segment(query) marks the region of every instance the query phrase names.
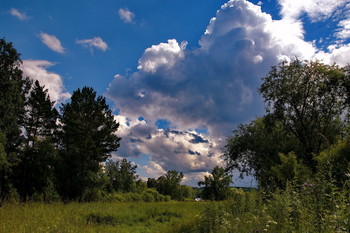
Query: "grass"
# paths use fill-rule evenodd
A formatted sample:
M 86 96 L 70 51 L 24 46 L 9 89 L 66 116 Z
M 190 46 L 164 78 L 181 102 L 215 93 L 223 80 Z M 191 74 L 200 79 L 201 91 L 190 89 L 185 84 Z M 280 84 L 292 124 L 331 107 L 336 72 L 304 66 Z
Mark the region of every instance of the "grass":
M 338 187 L 332 183 L 323 180 L 312 183 L 306 183 L 302 185 L 288 184 L 286 189 L 270 193 L 254 190 L 247 192 L 240 190 L 232 193 L 229 200 L 220 202 L 134 202 L 130 203 L 116 202 L 72 203 L 67 204 L 59 203 L 51 204 L 37 203 L 15 204 L 4 204 L 0 209 L 0 233 L 23 232 L 33 232 L 37 233 L 44 232 L 56 233 L 81 232 L 117 232 L 121 233 L 130 232 L 174 233 L 178 232 L 187 233 L 260 233 L 264 232 L 279 233 L 300 233 L 309 232 L 332 233 L 338 232 L 346 233 L 350 232 L 350 183 L 345 181 L 343 189 Z
M 44 232 L 58 232 L 62 233 L 79 232 L 153 232 L 178 232 L 183 228 L 194 223 L 197 217 L 209 203 L 187 202 L 146 203 L 142 202 L 126 203 L 116 203 L 100 202 L 98 203 L 74 203 L 64 204 L 60 203 L 50 204 L 38 203 L 16 204 L 6 204 L 0 208 L 0 232 L 8 233 L 15 232 L 33 232 L 37 233 Z

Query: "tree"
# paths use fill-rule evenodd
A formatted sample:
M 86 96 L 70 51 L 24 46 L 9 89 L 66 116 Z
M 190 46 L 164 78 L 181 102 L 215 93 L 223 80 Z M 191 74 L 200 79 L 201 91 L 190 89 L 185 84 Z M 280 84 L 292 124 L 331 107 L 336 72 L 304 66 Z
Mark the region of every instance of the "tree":
M 105 98 L 101 96 L 96 97 L 96 93 L 91 87 L 84 87 L 83 89 L 79 89 L 74 92 L 71 98 L 71 102 L 63 105 L 61 109 L 62 113 L 61 121 L 62 125 L 62 131 L 60 135 L 61 140 L 60 151 L 60 168 L 58 174 L 60 186 L 59 190 L 63 198 L 67 200 L 77 199 L 81 200 L 83 192 L 92 188 L 101 169 L 100 163 L 105 161 L 109 157 L 111 152 L 116 151 L 119 146 L 120 139 L 116 134 L 119 124 L 115 121 L 111 111 L 106 103 Z
M 272 68 L 269 74 L 265 77 L 259 91 L 265 99 L 267 115 L 250 123 L 239 126 L 228 140 L 224 152 L 224 158 L 228 165 L 228 170 L 238 169 L 243 174 L 254 175 L 262 188 L 271 188 L 282 187 L 296 175 L 300 177 L 309 172 L 316 173 L 317 165 L 316 156 L 343 137 L 344 131 L 344 118 L 348 105 L 348 96 L 349 84 L 347 68 L 340 68 L 335 65 L 330 66 L 315 62 L 303 62 L 296 60 L 290 63 L 284 62 Z M 295 166 L 289 173 L 284 169 L 291 165 Z M 303 172 L 295 173 L 299 168 L 303 168 Z
M 157 180 L 154 178 L 148 178 L 147 181 L 147 188 L 152 188 L 156 189 L 157 187 Z
M 133 191 L 137 177 L 136 172 L 137 165 L 134 165 L 126 159 L 125 158 L 120 161 L 107 160 L 105 168 L 107 176 L 108 176 L 110 186 L 109 191 L 113 191 L 118 192 L 116 191 L 125 192 L 129 192 Z
M 273 189 L 281 185 L 276 178 L 271 170 L 273 166 L 281 163 L 279 153 L 283 153 L 287 154 L 292 151 L 298 153 L 302 150 L 296 137 L 287 130 L 282 124 L 266 115 L 247 124 L 242 124 L 234 131 L 232 136 L 228 138 L 227 143 L 224 149 L 224 153 L 223 157 L 227 164 L 227 169 L 232 170 L 236 169 L 240 172 L 241 178 L 245 175 L 254 175 L 261 187 L 265 189 Z
M 33 146 L 38 140 L 42 140 L 46 137 L 51 137 L 55 136 L 57 127 L 56 122 L 59 115 L 57 110 L 53 107 L 55 102 L 50 100 L 50 96 L 48 94 L 48 89 L 45 89 L 45 86 L 40 86 L 40 82 L 36 80 L 33 86 L 27 101 L 26 108 L 26 114 L 24 120 L 24 125 L 26 137 L 26 146 Z
M 20 134 L 21 132 L 20 127 L 23 122 L 25 102 L 25 96 L 30 86 L 29 78 L 24 78 L 20 66 L 22 62 L 20 59 L 20 55 L 13 46 L 12 43 L 7 43 L 4 39 L 0 39 L 0 111 L 0 131 L 4 133 L 7 139 L 7 144 L 5 149 L 6 153 L 17 152 L 21 141 Z
M 26 104 L 26 113 L 24 117 L 24 140 L 25 144 L 21 153 L 19 156 L 20 160 L 16 167 L 16 175 L 15 173 L 16 186 L 23 200 L 24 198 L 30 197 L 35 193 L 43 193 L 45 188 L 53 182 L 53 170 L 57 153 L 55 140 L 56 128 L 57 128 L 56 123 L 58 116 L 57 110 L 53 107 L 54 103 L 49 99 L 48 90 L 37 81 L 36 80 L 29 94 Z
M 18 161 L 18 157 L 22 140 L 21 133 L 21 127 L 23 123 L 23 119 L 25 110 L 25 97 L 29 89 L 30 83 L 28 78 L 24 78 L 20 66 L 21 64 L 20 55 L 13 46 L 12 43 L 7 43 L 4 39 L 0 39 L 0 117 L 0 135 L 1 139 L 0 146 L 1 147 L 0 152 L 1 156 L 0 174 L 1 178 L 0 199 L 2 199 L 10 190 L 13 186 L 12 181 L 13 170 L 12 169 L 14 164 Z
M 210 176 L 205 176 L 203 181 L 198 182 L 199 187 L 200 186 L 204 185 L 204 187 L 202 193 L 204 199 L 214 200 L 218 201 L 227 199 L 229 194 L 230 188 L 230 186 L 229 186 L 232 182 L 232 175 L 228 175 L 224 168 L 217 166 L 212 170 L 212 172 Z
M 5 150 L 6 144 L 6 138 L 4 134 L 0 132 L 0 206 L 2 200 L 12 187 L 11 175 L 12 173 L 12 165 Z
M 259 90 L 267 104 L 267 112 L 281 122 L 298 140 L 302 146 L 304 151 L 299 155 L 305 164 L 313 169 L 317 168 L 312 154 L 318 154 L 336 141 L 341 132 L 342 125 L 340 121 L 341 116 L 346 108 L 346 90 L 347 76 L 343 69 L 335 65 L 325 65 L 318 62 L 303 62 L 296 60 L 290 63 L 284 62 L 279 65 L 272 68 L 267 77 L 263 78 L 263 83 Z
M 165 195 L 170 195 L 172 199 L 179 200 L 183 200 L 183 197 L 181 189 L 180 183 L 183 177 L 183 173 L 181 171 L 180 173 L 174 170 L 170 170 L 172 171 L 168 171 L 165 175 L 161 176 L 157 179 L 157 190 L 160 194 Z
M 120 162 L 119 174 L 120 176 L 120 189 L 124 192 L 131 192 L 135 186 L 135 182 L 138 176 L 136 174 L 137 165 L 133 165 L 131 162 L 124 158 Z

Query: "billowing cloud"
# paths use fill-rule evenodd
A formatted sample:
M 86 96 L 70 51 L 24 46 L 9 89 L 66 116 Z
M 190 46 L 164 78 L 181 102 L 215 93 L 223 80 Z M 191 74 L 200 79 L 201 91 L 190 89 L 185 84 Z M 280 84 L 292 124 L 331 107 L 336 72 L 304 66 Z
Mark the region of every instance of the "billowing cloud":
M 147 48 L 139 61 L 138 69 L 141 70 L 152 73 L 157 72 L 155 71 L 161 67 L 165 69 L 169 69 L 180 59 L 184 56 L 183 50 L 176 40 L 172 39 L 173 40 L 168 40 L 168 43 L 160 43 L 159 45 L 155 45 L 150 48 Z
M 341 66 L 343 66 L 350 65 L 350 44 L 346 44 L 344 45 L 333 45 L 328 47 L 328 52 L 321 51 L 316 54 L 316 59 L 317 59 L 325 63 L 330 64 L 335 63 Z
M 137 118 L 141 116 L 148 120 L 167 119 L 181 129 L 194 129 L 202 127 L 208 128 L 210 134 L 221 137 L 227 135 L 232 129 L 235 123 L 249 120 L 246 115 L 253 115 L 261 110 L 255 106 L 261 103 L 256 91 L 262 77 L 267 73 L 271 66 L 288 57 L 311 57 L 315 51 L 312 44 L 304 41 L 302 27 L 298 24 L 290 24 L 285 21 L 273 21 L 269 15 L 262 13 L 260 8 L 244 0 L 227 2 L 210 22 L 205 33 L 199 41 L 200 48 L 192 50 L 182 49 L 179 43 L 173 39 L 147 49 L 139 61 L 138 71 L 126 76 L 120 75 L 111 82 L 107 95 L 115 101 L 123 114 Z M 289 30 L 284 29 L 285 33 L 279 33 L 284 28 L 289 28 Z
M 337 10 L 344 7 L 348 0 L 336 0 L 338 1 L 330 0 L 280 0 L 278 1 L 282 8 L 281 11 L 281 15 L 286 18 L 298 19 L 302 14 L 306 13 L 311 20 L 316 22 L 330 17 Z
M 119 14 L 120 19 L 124 21 L 126 23 L 134 23 L 135 14 L 126 8 L 120 8 L 118 12 Z
M 339 12 L 334 18 L 337 19 L 340 17 L 340 19 L 338 23 L 338 28 L 335 34 L 335 36 L 339 38 L 341 42 L 345 41 L 350 38 L 350 1 L 348 1 L 342 8 Z
M 28 18 L 28 16 L 24 13 L 23 13 L 18 10 L 14 8 L 12 8 L 9 12 L 11 15 L 16 17 L 21 20 L 29 19 Z
M 32 79 L 39 81 L 41 85 L 44 85 L 48 90 L 49 95 L 51 100 L 57 103 L 62 102 L 70 97 L 70 93 L 66 92 L 64 87 L 62 77 L 55 73 L 47 71 L 47 68 L 55 64 L 45 60 L 24 60 L 21 67 L 23 71 L 24 75 L 25 75 Z
M 185 172 L 188 181 L 196 179 L 196 175 L 206 174 L 216 165 L 222 164 L 220 154 L 228 136 L 237 124 L 249 121 L 264 113 L 262 100 L 257 91 L 263 77 L 267 74 L 271 67 L 284 60 L 290 60 L 295 58 L 306 59 L 322 58 L 326 62 L 345 62 L 348 56 L 343 53 L 350 50 L 348 45 L 338 45 L 326 51 L 319 51 L 312 42 L 305 41 L 303 23 L 297 18 L 306 12 L 316 21 L 328 16 L 338 8 L 331 6 L 323 12 L 314 10 L 298 1 L 295 9 L 288 12 L 284 7 L 290 2 L 281 0 L 283 19 L 274 21 L 271 16 L 262 12 L 260 7 L 245 0 L 230 0 L 218 10 L 215 17 L 211 19 L 203 35 L 200 39 L 198 48 L 186 49 L 186 42 L 180 44 L 175 38 L 147 48 L 139 60 L 138 71 L 124 75 L 119 73 L 110 84 L 106 95 L 116 103 L 121 115 L 117 116 L 118 120 L 123 123 L 122 129 L 123 135 L 122 145 L 119 152 L 123 156 L 137 156 L 148 153 L 153 164 L 148 167 L 161 171 L 173 169 Z M 156 121 L 163 118 L 171 124 L 171 129 L 157 129 Z M 319 5 L 311 6 L 322 6 L 328 1 L 317 1 Z
M 108 47 L 107 43 L 103 41 L 100 37 L 95 37 L 91 39 L 76 40 L 77 45 L 78 44 L 81 44 L 82 46 L 87 47 L 91 49 L 96 48 L 100 50 L 105 51 L 109 48 Z
M 55 37 L 55 36 L 44 33 L 40 33 L 40 38 L 42 42 L 43 43 L 49 48 L 54 51 L 60 53 L 64 53 L 65 51 L 65 50 L 62 46 L 60 40 Z

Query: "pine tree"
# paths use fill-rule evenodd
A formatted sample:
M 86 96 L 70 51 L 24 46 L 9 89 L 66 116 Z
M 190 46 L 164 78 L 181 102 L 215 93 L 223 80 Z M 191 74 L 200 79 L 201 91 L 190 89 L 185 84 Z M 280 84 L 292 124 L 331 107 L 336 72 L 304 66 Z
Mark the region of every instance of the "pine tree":
M 54 103 L 49 99 L 48 90 L 37 81 L 35 81 L 28 98 L 26 105 L 26 113 L 24 119 L 24 129 L 25 141 L 18 165 L 16 167 L 16 186 L 23 200 L 35 194 L 42 194 L 49 184 L 51 184 L 53 179 L 53 170 L 57 153 L 55 140 L 56 128 L 56 122 L 58 118 L 58 111 L 53 107 Z
M 119 124 L 115 121 L 111 111 L 106 103 L 105 98 L 101 96 L 96 97 L 96 92 L 91 88 L 86 87 L 75 91 L 72 96 L 70 103 L 64 104 L 61 109 L 62 113 L 61 121 L 62 125 L 61 139 L 60 170 L 58 174 L 60 183 L 60 193 L 65 200 L 79 199 L 81 201 L 84 192 L 92 189 L 94 184 L 101 169 L 100 163 L 105 161 L 109 157 L 111 152 L 116 151 L 119 146 L 120 138 L 115 134 L 118 128 Z

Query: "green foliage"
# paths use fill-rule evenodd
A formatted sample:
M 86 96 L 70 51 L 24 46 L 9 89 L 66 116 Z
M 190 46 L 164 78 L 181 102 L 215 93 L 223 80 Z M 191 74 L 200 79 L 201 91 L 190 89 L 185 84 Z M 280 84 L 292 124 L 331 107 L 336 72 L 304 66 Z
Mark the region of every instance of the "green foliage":
M 30 91 L 28 99 L 26 103 L 26 111 L 27 113 L 24 120 L 24 125 L 26 137 L 26 146 L 33 146 L 39 140 L 46 137 L 52 137 L 56 133 L 55 131 L 57 127 L 56 122 L 59 114 L 55 108 L 53 108 L 54 102 L 50 100 L 48 93 L 48 89 L 45 89 L 45 87 L 40 85 L 39 81 L 35 81 L 31 91 Z
M 124 158 L 120 161 L 107 160 L 106 162 L 105 169 L 106 174 L 109 180 L 108 190 L 111 192 L 130 192 L 134 191 L 135 188 L 136 190 L 136 180 L 138 176 L 136 174 L 137 165 L 133 165 L 131 162 Z M 141 182 L 138 182 L 138 189 L 142 185 Z
M 230 217 L 229 213 L 227 212 L 225 208 L 218 204 L 213 204 L 215 205 L 207 206 L 206 208 L 201 214 L 198 223 L 197 227 L 200 233 L 226 233 L 230 232 L 231 225 L 229 217 Z
M 173 200 L 184 200 L 184 198 L 180 183 L 183 177 L 183 173 L 172 170 L 173 171 L 168 171 L 166 175 L 160 176 L 157 180 L 157 191 L 163 195 L 168 195 L 169 197 L 170 195 Z
M 6 152 L 5 151 L 6 142 L 6 138 L 4 134 L 0 131 L 0 205 L 4 197 L 10 190 L 12 186 L 10 176 L 12 172 L 12 165 L 9 160 Z
M 53 108 L 54 102 L 51 101 L 47 91 L 36 80 L 27 98 L 26 105 L 26 112 L 23 125 L 24 127 L 24 144 L 21 152 L 18 156 L 19 160 L 14 169 L 16 171 L 14 175 L 14 184 L 19 192 L 23 200 L 31 197 L 35 192 L 36 196 L 43 194 L 44 190 L 54 178 L 53 169 L 55 165 L 57 155 L 55 135 L 56 131 L 56 121 L 58 117 L 57 109 Z
M 54 173 L 53 169 L 55 164 L 57 153 L 54 143 L 52 143 L 51 138 L 45 138 L 44 140 L 40 140 L 35 143 L 34 146 L 29 146 L 21 153 L 20 160 L 14 169 L 16 169 L 15 180 L 15 184 L 23 201 L 27 198 L 29 198 L 35 193 L 39 193 L 43 194 L 45 189 L 53 182 L 54 178 Z
M 309 232 L 348 232 L 350 229 L 350 214 L 349 210 L 350 206 L 349 200 L 350 194 L 349 190 L 350 178 L 340 190 L 335 184 L 325 182 L 321 179 L 315 178 L 312 183 L 305 183 L 302 185 L 296 185 L 289 182 L 285 190 L 272 193 L 265 193 L 260 191 L 240 192 L 236 193 L 235 196 L 224 202 L 217 202 L 207 206 L 205 210 L 201 213 L 195 224 L 184 232 L 223 232 L 248 232 L 294 232 L 298 233 Z
M 230 189 L 229 185 L 232 183 L 232 175 L 228 175 L 226 171 L 222 168 L 218 166 L 216 166 L 213 170 L 210 176 L 206 176 L 204 177 L 204 181 L 200 181 L 198 184 L 199 186 L 204 185 L 203 192 L 202 190 L 202 195 L 204 199 L 215 200 L 220 201 L 218 200 L 223 200 L 227 199 L 229 195 Z
M 12 167 L 18 159 L 17 158 L 22 140 L 20 126 L 23 125 L 23 121 L 25 110 L 25 97 L 28 91 L 30 84 L 29 79 L 22 76 L 20 55 L 13 46 L 12 43 L 7 43 L 4 39 L 0 39 L 0 118 L 0 195 L 0 200 L 4 198 L 12 192 L 13 185 L 11 179 L 12 179 L 13 169 Z
M 20 126 L 22 125 L 25 111 L 25 96 L 27 93 L 30 86 L 29 78 L 24 78 L 20 66 L 22 62 L 20 59 L 20 55 L 13 46 L 12 43 L 7 43 L 4 39 L 0 39 L 0 111 L 0 131 L 4 133 L 7 139 L 7 143 L 5 149 L 6 153 L 18 152 L 18 148 L 21 142 L 20 132 Z
M 350 146 L 349 139 L 339 141 L 335 144 L 330 147 L 329 149 L 322 152 L 315 158 L 318 163 L 318 171 L 327 171 L 332 176 L 327 178 L 331 178 L 339 185 L 337 186 L 341 186 L 347 181 L 350 168 Z
M 300 146 L 295 136 L 290 133 L 283 125 L 277 121 L 267 116 L 255 120 L 250 123 L 241 125 L 234 131 L 232 136 L 227 141 L 224 151 L 223 157 L 227 163 L 227 168 L 231 170 L 238 169 L 242 177 L 245 175 L 254 175 L 262 188 L 274 190 L 276 187 L 281 185 L 273 175 L 271 170 L 273 166 L 280 164 L 280 160 L 279 153 L 287 154 L 292 151 L 299 152 L 300 154 Z
M 322 150 L 335 142 L 341 131 L 342 124 L 339 120 L 341 116 L 346 108 L 346 90 L 345 85 L 347 77 L 344 70 L 335 65 L 330 66 L 322 64 L 318 62 L 303 62 L 296 60 L 289 63 L 284 62 L 277 66 L 273 67 L 267 77 L 263 78 L 263 83 L 260 88 L 260 92 L 267 103 L 267 112 L 280 121 L 292 134 L 296 136 L 303 149 L 303 153 L 298 156 L 310 167 L 314 169 L 316 165 L 313 159 L 313 153 L 318 154 Z
M 290 152 L 287 156 L 281 153 L 279 155 L 281 162 L 280 164 L 276 165 L 271 168 L 272 172 L 272 173 L 283 186 L 284 187 L 286 187 L 287 183 L 293 181 L 297 184 L 301 184 L 305 182 L 311 177 L 312 173 L 308 167 L 298 160 L 296 155 L 294 152 Z
M 308 176 L 315 174 L 318 168 L 316 158 L 322 151 L 327 149 L 338 141 L 346 133 L 344 127 L 346 123 L 343 119 L 349 105 L 349 96 L 347 90 L 349 90 L 349 67 L 340 68 L 336 65 L 329 66 L 321 63 L 295 60 L 289 63 L 284 62 L 272 68 L 268 75 L 262 79 L 263 83 L 259 90 L 266 103 L 267 115 L 250 123 L 239 126 L 228 140 L 224 150 L 224 157 L 230 170 L 238 169 L 242 175 L 255 175 L 260 187 L 266 190 L 275 190 L 279 188 L 285 188 L 287 181 L 299 179 L 299 183 Z
M 85 86 L 82 90 L 78 89 L 73 93 L 70 103 L 63 104 L 61 121 L 62 123 L 60 162 L 58 172 L 59 182 L 59 191 L 62 197 L 67 200 L 81 199 L 84 190 L 93 189 L 96 180 L 98 180 L 100 168 L 100 163 L 105 161 L 109 157 L 111 152 L 116 151 L 119 146 L 119 142 L 120 138 L 115 134 L 118 128 L 119 124 L 115 122 L 114 118 L 111 111 L 106 103 L 105 98 L 101 96 L 96 97 L 96 92 L 91 88 Z

